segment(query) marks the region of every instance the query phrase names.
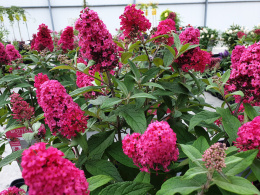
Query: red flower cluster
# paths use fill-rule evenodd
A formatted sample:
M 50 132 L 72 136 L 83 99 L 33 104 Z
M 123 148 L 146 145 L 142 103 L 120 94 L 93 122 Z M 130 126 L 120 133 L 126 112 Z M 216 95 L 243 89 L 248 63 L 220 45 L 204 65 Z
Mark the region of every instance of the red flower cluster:
M 167 18 L 167 19 L 171 19 L 171 20 L 175 21 L 176 17 L 176 13 L 174 12 L 170 12 Z
M 102 20 L 98 16 L 98 14 L 89 8 L 85 8 L 81 13 L 80 18 L 76 22 L 75 27 L 79 32 L 79 46 L 81 47 L 80 51 L 83 57 L 87 58 L 89 60 L 94 60 L 96 63 L 92 68 L 99 72 L 108 71 L 113 70 L 118 64 L 117 49 L 117 45 L 113 42 L 112 35 L 110 34 Z
M 9 187 L 9 188 L 0 192 L 0 195 L 24 195 L 27 193 L 22 189 L 20 189 L 14 186 L 13 187 Z
M 25 102 L 21 96 L 20 98 L 20 94 L 16 93 L 14 93 L 9 97 L 11 97 L 11 101 L 10 99 L 13 115 L 12 113 L 13 118 L 19 120 L 17 121 L 23 122 L 31 119 L 31 118 L 34 114 L 34 108 L 29 105 L 26 101 Z
M 260 29 L 255 29 L 254 33 L 257 35 L 260 35 Z
M 33 37 L 31 41 L 31 50 L 34 50 L 35 48 L 35 41 L 37 36 L 38 35 L 34 34 L 31 36 Z
M 9 56 L 11 61 L 13 61 L 19 58 L 23 58 L 22 57 L 19 52 L 19 51 L 15 49 L 15 48 L 12 44 L 8 44 L 7 46 L 6 44 L 6 51 Z
M 202 161 L 205 161 L 205 164 L 206 168 L 210 169 L 214 169 L 221 173 L 222 169 L 222 168 L 226 167 L 225 160 L 226 155 L 225 150 L 227 149 L 225 144 L 221 143 L 215 143 L 214 145 L 210 146 L 211 147 L 207 149 L 202 156 L 203 156 Z
M 48 80 L 40 85 L 41 82 L 46 78 L 41 75 L 35 77 L 35 86 L 37 89 L 36 94 L 37 92 L 38 102 L 44 111 L 45 121 L 54 135 L 58 132 L 65 137 L 69 139 L 72 137 L 76 136 L 76 132 L 84 132 L 87 127 L 87 117 L 84 116 L 84 112 L 80 108 L 73 100 L 71 96 L 66 93 L 66 89 L 56 80 Z
M 248 47 L 247 49 L 243 46 L 236 46 L 232 53 L 231 60 L 232 64 L 231 68 L 231 73 L 229 81 L 229 85 L 227 87 L 228 91 L 232 92 L 234 91 L 241 90 L 244 94 L 245 95 L 244 100 L 249 103 L 259 102 L 260 98 L 260 42 L 258 42 Z
M 253 120 L 242 125 L 238 130 L 238 137 L 234 145 L 238 148 L 239 148 L 239 151 L 245 151 L 253 149 L 260 149 L 260 116 L 258 116 L 253 119 Z M 257 155 L 257 158 L 260 158 L 260 151 Z
M 32 40 L 31 49 L 37 50 L 39 52 L 47 48 L 52 52 L 54 47 L 51 35 L 51 31 L 52 30 L 48 29 L 48 26 L 44 24 L 40 24 L 42 25 L 39 25 L 38 32 L 36 37 L 33 37 L 34 42 L 34 44 Z
M 89 195 L 90 191 L 88 189 L 88 183 L 86 179 L 83 171 L 76 168 L 72 162 L 67 159 L 63 158 L 64 154 L 56 148 L 50 147 L 46 150 L 46 143 L 41 142 L 37 143 L 26 150 L 22 154 L 22 162 L 21 164 L 23 168 L 22 175 L 25 181 L 25 184 L 29 186 L 30 195 L 54 195 L 52 194 L 61 195 L 66 194 Z
M 74 40 L 73 27 L 69 26 L 67 26 L 62 33 L 59 42 L 58 40 L 58 45 L 62 44 L 62 46 L 63 52 L 67 52 L 67 50 L 73 50 L 74 46 Z
M 237 33 L 237 36 L 240 40 L 243 36 L 247 36 L 246 35 L 244 32 L 240 31 Z
M 199 41 L 200 33 L 199 29 L 194 29 L 193 27 L 189 27 L 185 29 L 186 30 L 182 32 L 179 36 L 181 43 L 184 44 L 190 43 L 191 45 L 195 44 L 199 44 Z
M 148 19 L 144 16 L 144 12 L 142 10 L 138 9 L 137 10 L 134 3 L 133 5 L 129 5 L 125 7 L 124 13 L 118 18 L 121 19 L 120 26 L 121 24 L 120 30 L 124 30 L 123 31 L 124 36 L 131 39 L 136 37 L 140 38 L 142 33 L 150 29 L 151 25 L 151 24 Z
M 204 72 L 206 65 L 211 63 L 211 55 L 207 52 L 202 50 L 198 47 L 196 47 L 196 48 L 188 50 L 178 58 L 177 58 L 175 62 L 181 67 L 183 71 L 187 72 L 189 70 Z M 200 33 L 198 29 L 194 29 L 193 27 L 188 27 L 190 28 L 187 28 L 181 33 L 179 37 L 182 44 L 185 44 L 190 43 L 191 45 L 195 44 L 199 44 L 199 41 Z
M 5 49 L 5 47 L 0 41 L 0 65 L 6 65 L 10 64 L 10 58 Z
M 157 29 L 157 30 L 154 35 L 151 36 L 151 38 L 157 37 L 157 36 L 161 35 L 165 35 L 165 34 L 169 35 L 169 38 L 162 37 L 158 39 L 155 40 L 155 42 L 162 43 L 164 43 L 170 46 L 174 43 L 174 38 L 173 40 L 172 32 L 174 32 L 176 31 L 175 22 L 171 19 L 168 19 L 161 21 L 158 26 Z
M 129 157 L 133 159 L 135 165 L 139 167 L 141 171 L 149 172 L 149 168 L 157 171 L 160 170 L 159 166 L 161 165 L 166 172 L 169 171 L 167 168 L 172 161 L 177 161 L 179 153 L 176 143 L 177 140 L 176 135 L 170 127 L 168 123 L 164 121 L 159 122 L 157 121 L 150 124 L 144 134 L 142 135 L 138 133 L 133 133 L 132 135 L 128 135 L 122 140 L 123 146 L 123 150 L 125 154 Z

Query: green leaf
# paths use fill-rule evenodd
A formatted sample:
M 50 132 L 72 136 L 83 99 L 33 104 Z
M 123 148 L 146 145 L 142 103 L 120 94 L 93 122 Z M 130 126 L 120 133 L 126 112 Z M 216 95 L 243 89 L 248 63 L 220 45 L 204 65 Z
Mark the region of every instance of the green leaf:
M 89 178 L 87 178 L 87 181 L 89 184 L 88 190 L 92 192 L 93 191 L 98 188 L 104 185 L 113 180 L 114 179 L 109 176 L 105 175 L 96 175 L 98 176 L 93 176 Z
M 141 110 L 138 111 L 138 110 L 129 109 L 129 110 L 122 112 L 119 113 L 119 115 L 125 119 L 127 123 L 132 129 L 134 131 L 138 133 L 144 133 L 147 127 L 147 124 L 145 116 L 143 111 Z
M 22 153 L 25 149 L 21 149 L 23 150 L 19 150 L 11 153 L 11 154 L 7 156 L 3 159 L 2 160 L 1 162 L 0 160 L 0 170 L 3 166 L 7 165 L 15 160 L 20 157 L 21 157 Z
M 238 96 L 244 97 L 244 93 L 241 91 L 235 91 L 237 92 L 230 93 L 226 95 L 225 96 L 226 99 L 231 96 L 236 95 L 240 95 Z
M 227 82 L 230 76 L 230 69 L 228 69 L 221 78 L 220 81 L 224 82 L 222 83 L 225 84 Z
M 128 167 L 134 168 L 138 168 L 138 167 L 134 165 L 133 160 L 126 155 L 124 153 L 122 149 L 122 142 L 116 142 L 114 143 L 110 146 L 107 148 L 106 152 L 111 156 L 117 161 L 122 164 Z
M 156 97 L 150 94 L 146 93 L 138 93 L 133 95 L 129 98 L 131 99 L 138 98 L 144 98 L 157 99 Z
M 86 137 L 86 134 L 80 135 L 82 134 L 78 133 L 77 134 L 76 138 L 75 136 L 73 140 L 78 144 L 79 144 L 85 154 L 88 154 L 88 145 Z
M 185 179 L 191 179 L 196 176 L 202 174 L 207 174 L 208 172 L 208 170 L 206 168 L 202 167 L 195 167 L 188 169 L 188 170 L 183 177 Z
M 101 158 L 101 157 L 106 149 L 113 143 L 114 135 L 115 135 L 115 131 L 107 131 L 92 135 L 88 141 L 90 154 L 89 152 L 89 158 Z
M 132 181 L 127 181 L 125 182 L 121 182 L 113 184 L 110 185 L 103 189 L 99 194 L 100 195 L 143 195 L 147 193 L 153 187 L 151 184 L 134 182 Z
M 141 41 L 137 40 L 139 41 L 137 41 L 133 44 L 130 43 L 129 46 L 128 50 L 131 52 L 135 49 L 138 49 L 140 46 Z
M 201 154 L 203 154 L 205 150 L 209 148 L 209 145 L 205 137 L 200 136 L 193 144 L 194 147 L 199 150 Z
M 175 59 L 176 54 L 175 50 L 173 50 L 175 49 L 170 46 L 166 45 L 164 45 L 172 54 L 174 57 Z
M 163 65 L 163 59 L 158 57 L 153 59 L 153 63 L 158 67 L 161 65 Z
M 207 110 L 200 112 L 196 114 L 191 118 L 190 123 L 189 130 L 190 130 L 202 122 L 204 122 L 208 124 L 214 123 L 214 121 L 215 121 L 221 116 L 218 113 L 214 112 L 206 111 Z
M 154 87 L 155 87 L 165 90 L 164 87 L 159 84 L 150 82 L 142 84 L 145 86 Z
M 50 70 L 51 71 L 58 69 L 68 69 L 75 70 L 75 68 L 67 65 L 63 65 L 55 67 Z
M 123 101 L 123 100 L 120 99 L 116 97 L 112 98 L 109 98 L 105 100 L 101 106 L 101 109 L 104 109 L 109 108 L 115 105 L 116 104 L 117 104 Z
M 164 66 L 166 67 L 170 66 L 173 61 L 174 57 L 172 53 L 168 50 L 166 50 L 163 57 Z
M 176 47 L 178 52 L 180 52 L 181 44 L 181 42 L 178 35 L 174 33 L 172 33 L 172 34 L 174 38 L 174 44 Z
M 238 136 L 237 135 L 238 129 L 241 125 L 240 121 L 234 116 L 231 114 L 229 110 L 225 109 L 217 108 L 217 113 L 219 113 L 221 115 L 222 119 L 222 123 L 224 127 L 225 132 L 228 134 L 229 138 L 229 141 L 231 145 L 234 141 L 235 141 Z
M 102 105 L 104 101 L 108 99 L 110 97 L 104 96 L 99 96 L 94 100 L 89 100 L 89 103 L 95 105 Z
M 258 150 L 247 150 L 249 151 L 241 152 L 240 152 L 233 156 L 237 157 L 242 158 L 242 160 L 237 162 L 229 163 L 228 164 L 225 168 L 223 168 L 222 172 L 226 175 L 235 175 L 243 171 L 249 166 L 253 163 L 253 161 L 255 158 L 258 152 Z M 229 158 L 228 156 L 227 158 Z
M 260 160 L 258 159 L 254 159 L 254 160 L 250 167 L 252 170 L 254 174 L 258 180 L 259 182 L 260 180 Z
M 15 87 L 20 88 L 34 87 L 30 84 L 28 83 L 20 83 L 16 85 L 15 86 Z
M 123 50 L 124 48 L 123 44 L 119 42 L 114 40 L 114 41 L 117 45 L 118 46 L 122 48 Z
M 33 123 L 35 123 L 40 120 L 45 118 L 44 115 L 44 113 L 41 113 L 43 114 L 39 114 L 34 120 Z
M 182 45 L 182 47 L 180 49 L 179 54 L 181 54 L 188 50 L 188 49 L 190 45 L 190 43 L 186 43 L 188 44 Z
M 131 70 L 135 76 L 136 80 L 139 81 L 141 76 L 139 71 L 134 63 L 130 60 L 128 60 L 128 62 L 130 66 Z
M 149 60 L 147 55 L 143 54 L 144 55 L 140 55 L 136 57 L 132 60 L 133 62 L 136 61 L 148 61 Z
M 98 89 L 105 88 L 105 86 L 89 86 L 85 87 L 79 88 L 71 92 L 69 95 L 72 97 L 82 94 L 86 93 L 87 92 L 94 91 L 98 91 Z
M 259 192 L 255 186 L 250 182 L 248 180 L 241 177 L 233 176 L 227 176 L 227 178 L 226 179 L 222 177 L 218 176 L 213 178 L 213 182 L 219 187 L 223 189 L 234 193 L 241 194 L 247 194 L 245 195 L 254 194 L 259 194 Z
M 88 64 L 86 68 L 88 68 L 94 65 L 95 65 L 96 62 L 94 60 L 90 60 L 89 59 Z
M 166 35 L 160 35 L 158 36 L 153 38 L 146 41 L 146 43 L 150 42 L 162 37 L 168 38 L 170 36 Z
M 173 195 L 177 193 L 179 193 L 185 195 L 190 194 L 195 191 L 201 189 L 201 185 L 195 180 L 184 180 L 183 177 L 173 177 L 164 182 L 161 188 L 156 194 L 157 195 Z
M 124 52 L 126 53 L 122 53 L 121 58 L 121 62 L 124 64 L 126 64 L 128 59 L 131 57 L 132 57 L 133 54 L 130 52 Z
M 29 56 L 32 61 L 37 64 L 39 61 L 39 59 L 33 55 L 31 55 Z
M 134 182 L 145 183 L 151 184 L 150 183 L 150 174 L 146 172 L 142 172 L 142 170 L 136 177 L 134 180 Z
M 0 80 L 0 84 L 3 84 L 5 82 L 15 81 L 16 80 L 25 78 L 23 76 L 19 76 L 11 74 L 9 75 L 7 75 L 1 78 Z
M 192 77 L 196 84 L 198 88 L 198 92 L 199 91 L 201 90 L 199 81 L 198 80 L 194 75 L 192 72 L 188 71 L 188 74 Z
M 117 79 L 114 80 L 117 82 L 117 83 L 119 87 L 122 91 L 125 96 L 129 95 L 128 94 L 128 90 L 124 83 L 120 81 Z
M 24 139 L 28 144 L 30 146 L 34 137 L 35 133 L 26 133 L 22 134 L 22 136 Z
M 196 137 L 192 134 L 189 132 L 188 133 L 188 128 L 184 124 L 180 122 L 176 122 L 175 120 L 171 119 L 170 119 L 166 122 L 168 122 L 170 126 L 176 134 L 177 136 L 178 143 L 184 144 L 192 141 L 196 140 Z
M 245 109 L 245 111 L 249 118 L 252 120 L 256 117 L 260 115 L 259 114 L 254 108 L 255 107 L 253 107 L 248 103 L 243 103 L 243 105 Z
M 190 145 L 188 145 L 180 144 L 183 151 L 190 159 L 191 161 L 197 165 L 197 166 L 202 167 L 202 166 L 199 162 L 198 160 L 201 160 L 202 156 L 202 155 L 199 150 L 198 150 L 194 147 Z
M 86 160 L 85 166 L 88 172 L 95 176 L 96 175 L 106 175 L 111 177 L 117 181 L 119 182 L 123 181 L 115 166 L 109 161 L 105 160 L 88 160 L 87 162 Z

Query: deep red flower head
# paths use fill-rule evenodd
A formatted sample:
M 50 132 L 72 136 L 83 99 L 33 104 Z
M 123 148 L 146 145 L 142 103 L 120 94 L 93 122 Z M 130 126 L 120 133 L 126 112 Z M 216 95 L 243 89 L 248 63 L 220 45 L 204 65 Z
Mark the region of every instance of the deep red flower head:
M 98 72 L 109 71 L 113 70 L 114 68 L 118 66 L 118 62 L 117 45 L 113 42 L 112 35 L 110 34 L 102 20 L 98 16 L 98 14 L 89 8 L 85 8 L 85 9 L 81 11 L 80 18 L 76 22 L 75 27 L 79 32 L 79 45 L 81 48 L 80 50 L 82 57 L 86 58 L 89 60 L 95 60 L 96 64 L 90 68 Z
M 6 44 L 6 51 L 9 56 L 11 61 L 13 61 L 19 58 L 23 58 L 22 57 L 19 52 L 19 51 L 15 49 L 15 48 L 12 44 L 8 44 L 7 46 Z
M 196 48 L 188 50 L 178 58 L 177 58 L 175 62 L 180 66 L 183 71 L 193 70 L 196 71 L 204 72 L 206 65 L 211 63 L 211 55 L 207 52 L 202 50 L 198 47 L 196 47 Z M 192 45 L 197 44 L 199 44 L 200 31 L 197 29 L 192 28 L 194 27 L 191 27 L 187 28 L 181 33 L 179 37 L 181 42 L 183 45 L 189 43 Z
M 238 149 L 239 147 L 239 151 L 245 151 L 255 149 L 260 149 L 260 116 L 257 116 L 251 121 L 244 124 L 238 129 L 238 134 L 237 132 L 238 137 L 236 140 L 235 145 Z M 258 158 L 260 158 L 260 152 L 258 152 L 257 157 Z
M 232 63 L 231 70 L 230 78 L 228 82 L 229 84 L 227 88 L 230 92 L 241 90 L 244 94 L 244 103 L 245 101 L 249 103 L 258 102 L 260 101 L 260 68 L 260 42 L 258 42 L 246 48 L 243 46 L 236 46 L 232 53 L 231 60 Z
M 67 50 L 73 50 L 74 44 L 74 40 L 73 27 L 69 26 L 67 26 L 62 33 L 59 42 L 58 40 L 58 45 L 62 44 L 62 48 L 64 52 L 67 52 Z
M 37 36 L 38 35 L 34 34 L 31 36 L 33 37 L 31 41 L 31 50 L 34 50 L 35 48 L 35 41 Z
M 32 107 L 25 101 L 23 99 L 18 93 L 14 93 L 9 97 L 11 97 L 11 101 L 10 99 L 13 115 L 12 113 L 13 118 L 19 120 L 17 121 L 23 122 L 31 119 L 34 114 L 34 108 Z
M 237 36 L 240 40 L 243 36 L 247 36 L 246 35 L 244 32 L 240 31 L 237 33 Z
M 174 43 L 174 38 L 173 40 L 172 32 L 174 32 L 176 31 L 175 22 L 171 19 L 168 19 L 161 21 L 158 26 L 157 29 L 157 30 L 154 35 L 151 36 L 151 38 L 157 37 L 157 36 L 161 35 L 165 35 L 165 34 L 169 35 L 169 38 L 162 37 L 158 39 L 155 40 L 155 42 L 162 43 L 164 43 L 170 46 Z
M 171 19 L 171 20 L 175 21 L 176 17 L 176 13 L 174 12 L 170 12 L 167 18 L 167 19 Z
M 51 31 L 49 28 L 48 30 L 48 26 L 44 24 L 40 24 L 42 25 L 39 25 L 37 36 L 36 35 L 35 41 L 33 47 L 34 47 L 33 49 L 37 50 L 39 52 L 47 48 L 52 52 L 54 47 L 51 35 Z
M 0 195 L 26 195 L 26 192 L 22 189 L 18 188 L 14 186 L 13 187 L 9 187 L 9 188 L 0 192 Z
M 0 65 L 6 65 L 10 64 L 10 58 L 5 49 L 5 47 L 0 41 Z
M 151 25 L 151 24 L 148 19 L 144 16 L 144 12 L 142 10 L 138 9 L 136 9 L 136 5 L 134 3 L 133 5 L 129 5 L 125 7 L 124 13 L 118 18 L 121 19 L 120 26 L 121 24 L 120 30 L 123 30 L 123 33 L 125 37 L 130 38 L 136 37 L 141 35 L 143 31 L 144 32 L 145 32 L 150 29 Z
M 60 134 L 69 139 L 72 137 L 75 137 L 77 132 L 84 132 L 87 127 L 87 118 L 84 113 L 80 108 L 78 104 L 74 102 L 71 96 L 66 93 L 66 89 L 59 82 L 55 80 L 48 80 L 40 85 L 38 85 L 36 93 L 37 93 L 38 101 L 39 104 L 44 111 L 45 121 L 48 126 L 53 134 L 54 135 L 59 132 Z M 39 79 L 36 76 L 35 80 Z
M 62 195 L 66 194 L 83 195 L 89 195 L 90 191 L 88 189 L 88 183 L 84 174 L 84 171 L 79 169 L 69 160 L 64 158 L 64 153 L 57 149 L 51 146 L 46 149 L 46 143 L 41 142 L 35 144 L 22 152 L 22 162 L 21 164 L 23 168 L 22 175 L 25 181 L 25 184 L 29 186 L 30 195 Z
M 177 161 L 179 153 L 176 143 L 177 140 L 176 135 L 170 127 L 168 123 L 164 121 L 159 122 L 157 121 L 150 124 L 144 134 L 142 135 L 138 133 L 134 133 L 131 135 L 127 135 L 122 141 L 124 153 L 130 158 L 132 158 L 136 166 L 140 167 L 141 171 L 149 172 L 149 168 L 157 171 L 160 170 L 159 166 L 163 167 L 164 171 L 169 171 L 167 168 L 172 161 Z

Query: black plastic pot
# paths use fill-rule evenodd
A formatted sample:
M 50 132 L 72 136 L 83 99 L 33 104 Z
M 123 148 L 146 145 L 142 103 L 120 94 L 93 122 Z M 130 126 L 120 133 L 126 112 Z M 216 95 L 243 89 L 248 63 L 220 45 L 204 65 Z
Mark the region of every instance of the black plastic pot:
M 25 184 L 24 179 L 22 178 L 18 179 L 17 179 L 11 182 L 10 187 L 16 186 L 15 187 L 19 188 L 23 185 Z

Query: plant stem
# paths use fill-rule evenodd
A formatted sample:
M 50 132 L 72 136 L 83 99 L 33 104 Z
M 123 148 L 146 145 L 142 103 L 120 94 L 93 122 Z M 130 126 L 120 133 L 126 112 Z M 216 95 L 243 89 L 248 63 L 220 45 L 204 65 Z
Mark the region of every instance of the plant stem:
M 202 189 L 199 193 L 198 191 L 198 195 L 203 195 L 204 193 L 205 192 L 209 189 L 211 180 L 212 180 L 213 175 L 214 171 L 215 170 L 209 170 L 209 172 L 207 174 L 207 180 L 206 184 L 201 187 Z
M 148 52 L 144 42 L 142 40 L 143 47 L 148 58 L 149 68 L 147 69 L 150 69 L 152 65 L 151 60 L 150 60 Z
M 115 97 L 115 93 L 113 88 L 113 84 L 112 84 L 110 76 L 107 70 L 106 72 L 108 79 L 109 85 L 108 85 L 111 91 L 112 95 L 112 97 Z M 117 123 L 116 127 L 117 127 L 118 138 L 121 143 L 122 140 L 120 126 L 120 119 L 118 115 L 117 118 Z M 116 108 L 116 105 L 115 106 Z

